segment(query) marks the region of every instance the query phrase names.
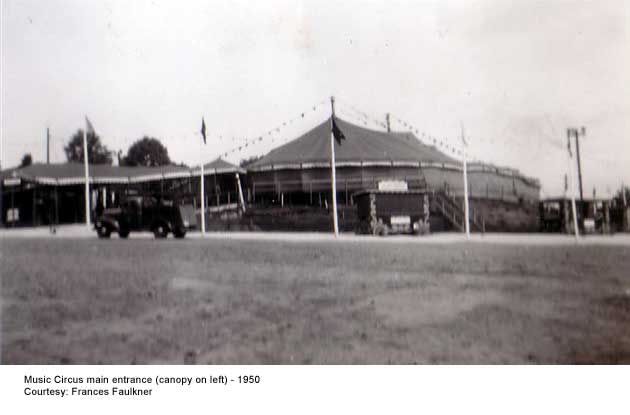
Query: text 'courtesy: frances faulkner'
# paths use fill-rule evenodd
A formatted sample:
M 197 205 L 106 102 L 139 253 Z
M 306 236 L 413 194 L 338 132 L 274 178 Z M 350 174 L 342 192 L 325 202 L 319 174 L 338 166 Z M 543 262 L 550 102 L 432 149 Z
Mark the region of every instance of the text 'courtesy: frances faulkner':
M 64 376 L 60 375 L 50 376 L 42 376 L 24 375 L 24 385 L 23 392 L 25 396 L 39 397 L 87 397 L 94 396 L 133 397 L 152 396 L 154 392 L 167 387 L 183 389 L 206 385 L 222 386 L 250 384 L 260 384 L 261 378 L 257 375 L 251 375 L 229 376 L 222 374 L 220 375 L 190 376 L 164 376 L 160 375 L 148 376 Z

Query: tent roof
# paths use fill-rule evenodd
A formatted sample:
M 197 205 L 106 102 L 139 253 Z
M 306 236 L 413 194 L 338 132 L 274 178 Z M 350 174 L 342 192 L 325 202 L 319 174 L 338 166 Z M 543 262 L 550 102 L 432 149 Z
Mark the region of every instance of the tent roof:
M 93 183 L 126 183 L 143 182 L 163 179 L 188 177 L 200 171 L 188 167 L 171 165 L 156 167 L 139 167 L 115 166 L 100 164 L 89 165 L 89 175 Z M 79 163 L 49 164 L 36 163 L 22 168 L 14 168 L 2 171 L 0 175 L 2 179 L 14 177 L 45 184 L 73 184 L 84 183 L 84 165 Z M 240 168 L 219 158 L 205 165 L 204 175 L 218 174 L 232 172 L 244 172 Z
M 216 171 L 217 173 L 226 172 L 240 172 L 244 174 L 245 170 L 219 157 L 211 162 L 204 165 L 204 171 Z
M 340 145 L 335 142 L 335 160 L 339 164 L 346 162 L 403 162 L 444 163 L 459 166 L 460 162 L 446 155 L 433 146 L 423 144 L 412 132 L 383 132 L 360 127 L 335 117 L 338 126 L 346 138 Z M 260 170 L 277 167 L 283 165 L 328 163 L 330 158 L 330 118 L 308 132 L 286 144 L 277 148 L 250 165 L 247 169 Z

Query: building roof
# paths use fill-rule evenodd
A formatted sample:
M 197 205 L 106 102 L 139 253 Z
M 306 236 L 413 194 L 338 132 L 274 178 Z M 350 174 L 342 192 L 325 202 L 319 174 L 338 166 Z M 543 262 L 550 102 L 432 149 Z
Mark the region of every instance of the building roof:
M 114 166 L 102 164 L 94 164 L 89 166 L 90 182 L 95 183 L 115 183 L 119 184 L 144 182 L 165 179 L 184 178 L 199 174 L 199 168 L 193 168 L 172 165 L 156 167 L 140 167 Z M 18 178 L 43 184 L 56 185 L 84 184 L 84 165 L 80 163 L 71 163 L 55 164 L 35 163 L 26 167 L 9 169 L 0 172 L 0 176 L 3 180 L 9 178 Z M 244 172 L 244 170 L 219 158 L 203 166 L 205 176 L 210 175 L 235 172 Z
M 460 162 L 444 154 L 435 147 L 424 144 L 411 132 L 394 132 L 388 133 L 364 128 L 335 117 L 336 123 L 346 138 L 341 144 L 335 142 L 335 161 L 338 166 L 359 164 L 360 165 L 404 164 L 409 163 L 417 165 L 421 163 L 448 164 L 455 166 L 460 166 Z M 298 167 L 303 168 L 328 166 L 330 155 L 330 145 L 331 123 L 330 118 L 319 125 L 292 141 L 273 150 L 247 167 L 249 171 Z
M 234 172 L 245 173 L 245 169 L 239 167 L 231 163 L 226 161 L 219 157 L 211 162 L 204 165 L 204 175 L 212 174 L 216 173 L 217 174 L 223 173 Z M 198 167 L 194 169 L 194 174 L 199 174 L 199 169 Z

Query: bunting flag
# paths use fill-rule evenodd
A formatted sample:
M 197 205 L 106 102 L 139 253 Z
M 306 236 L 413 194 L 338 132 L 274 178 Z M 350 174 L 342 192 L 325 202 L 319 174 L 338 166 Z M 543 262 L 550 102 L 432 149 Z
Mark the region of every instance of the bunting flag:
M 201 132 L 203 139 L 205 145 L 206 143 L 206 132 L 205 121 L 203 117 L 202 116 L 202 121 Z
M 340 146 L 341 144 L 341 140 L 345 140 L 346 138 L 342 131 L 338 127 L 334 117 L 333 115 L 332 124 L 332 132 L 335 140 Z

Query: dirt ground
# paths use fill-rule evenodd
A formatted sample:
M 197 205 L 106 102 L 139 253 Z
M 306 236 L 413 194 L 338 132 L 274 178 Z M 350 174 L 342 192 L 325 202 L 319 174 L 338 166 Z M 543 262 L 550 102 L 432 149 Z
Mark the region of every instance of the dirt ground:
M 460 243 L 412 244 L 387 242 L 242 240 L 218 238 L 156 241 L 151 239 L 99 240 L 92 238 L 2 238 L 1 242 L 1 358 L 3 364 L 97 364 L 195 363 L 206 364 L 347 364 L 610 363 L 630 363 L 630 246 L 517 245 Z

